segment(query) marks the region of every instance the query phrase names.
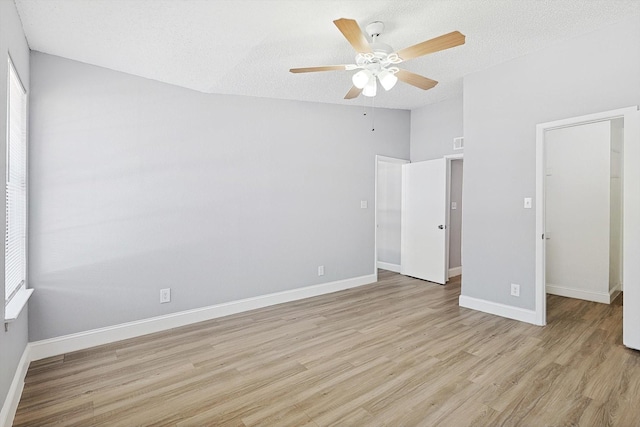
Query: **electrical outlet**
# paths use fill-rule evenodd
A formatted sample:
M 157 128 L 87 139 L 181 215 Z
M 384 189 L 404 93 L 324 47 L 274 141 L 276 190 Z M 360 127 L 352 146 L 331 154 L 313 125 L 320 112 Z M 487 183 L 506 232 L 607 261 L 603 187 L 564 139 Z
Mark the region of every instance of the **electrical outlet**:
M 520 295 L 520 285 L 518 284 L 511 284 L 511 295 L 517 297 L 521 296 Z
M 324 266 L 318 266 L 318 276 L 323 276 L 324 274 Z
M 171 301 L 171 292 L 170 288 L 160 289 L 160 303 L 167 303 Z

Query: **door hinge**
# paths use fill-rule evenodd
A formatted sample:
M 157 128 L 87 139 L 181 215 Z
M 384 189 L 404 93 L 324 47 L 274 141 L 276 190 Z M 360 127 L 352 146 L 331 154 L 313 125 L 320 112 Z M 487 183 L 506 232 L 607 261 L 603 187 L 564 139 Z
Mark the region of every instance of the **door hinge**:
M 544 232 L 542 235 L 542 240 L 544 240 Z

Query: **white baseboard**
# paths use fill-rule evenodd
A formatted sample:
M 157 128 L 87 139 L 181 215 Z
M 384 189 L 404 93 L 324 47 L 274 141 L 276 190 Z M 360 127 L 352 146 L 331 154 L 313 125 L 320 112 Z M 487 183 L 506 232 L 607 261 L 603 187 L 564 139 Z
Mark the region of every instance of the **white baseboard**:
M 10 427 L 13 423 L 18 406 L 24 386 L 24 382 L 31 360 L 30 352 L 31 348 L 28 343 L 19 362 L 11 384 L 1 410 L 0 411 L 0 427 Z
M 462 274 L 462 266 L 458 266 L 460 267 L 449 268 L 448 273 L 449 277 L 454 277 L 458 276 Z
M 535 311 L 507 305 L 490 301 L 475 298 L 462 295 L 459 296 L 459 306 L 495 315 L 520 321 L 536 325 Z
M 613 302 L 618 296 L 622 291 L 622 284 L 620 283 L 611 289 L 609 293 L 610 297 L 609 300 L 609 304 Z
M 549 294 L 572 298 L 580 299 L 599 303 L 610 304 L 620 291 L 619 286 L 607 292 L 598 292 L 578 289 L 565 287 L 551 284 L 546 284 L 546 292 Z
M 386 270 L 398 273 L 400 273 L 401 266 L 397 264 L 388 263 L 379 261 L 377 263 L 377 268 Z
M 377 274 L 363 276 L 264 295 L 201 308 L 189 310 L 112 326 L 29 343 L 31 360 L 37 360 L 140 336 L 247 311 L 273 305 L 331 293 L 372 283 L 377 280 Z

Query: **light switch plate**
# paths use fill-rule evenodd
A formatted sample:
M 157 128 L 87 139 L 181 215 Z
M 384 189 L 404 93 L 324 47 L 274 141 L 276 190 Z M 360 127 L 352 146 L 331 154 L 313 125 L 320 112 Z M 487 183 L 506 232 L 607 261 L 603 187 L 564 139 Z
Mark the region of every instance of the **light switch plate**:
M 520 295 L 520 285 L 518 284 L 511 284 L 511 295 L 515 297 L 519 297 Z
M 456 202 L 452 202 L 451 204 L 451 208 L 452 210 L 456 210 L 457 208 L 457 204 Z
M 524 208 L 527 209 L 531 209 L 532 207 L 532 198 L 524 198 Z
M 361 200 L 360 205 L 361 209 L 367 209 L 368 207 L 368 202 L 365 200 Z
M 160 289 L 160 303 L 167 303 L 171 301 L 171 290 L 170 288 Z

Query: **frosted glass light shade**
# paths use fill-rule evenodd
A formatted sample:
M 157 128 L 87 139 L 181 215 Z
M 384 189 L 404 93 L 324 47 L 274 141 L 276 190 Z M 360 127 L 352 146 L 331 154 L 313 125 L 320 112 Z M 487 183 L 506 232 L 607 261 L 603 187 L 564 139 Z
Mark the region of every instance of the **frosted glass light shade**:
M 375 97 L 377 92 L 377 79 L 374 77 L 372 77 L 363 89 L 362 95 L 369 97 Z
M 380 83 L 385 90 L 388 91 L 394 87 L 398 80 L 398 79 L 395 75 L 395 74 L 387 70 L 384 70 L 378 74 L 378 78 L 380 81 Z
M 372 73 L 368 70 L 361 70 L 353 75 L 352 80 L 354 86 L 362 90 L 373 77 Z

